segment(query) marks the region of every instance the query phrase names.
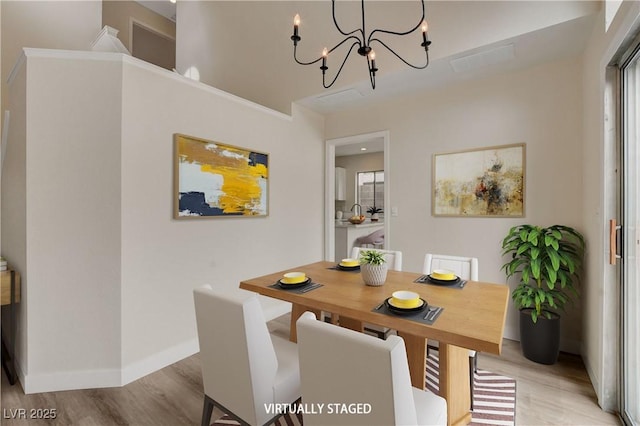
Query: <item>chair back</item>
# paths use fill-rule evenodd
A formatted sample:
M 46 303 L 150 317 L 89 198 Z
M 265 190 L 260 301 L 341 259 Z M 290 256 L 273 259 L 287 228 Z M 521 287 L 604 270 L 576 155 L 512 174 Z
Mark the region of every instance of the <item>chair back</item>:
M 402 252 L 400 251 L 377 249 L 373 249 L 357 247 L 353 247 L 351 255 L 351 258 L 358 259 L 362 250 L 370 250 L 383 253 L 385 258 L 386 262 L 390 269 L 398 271 L 402 271 Z
M 359 244 L 360 246 L 365 245 L 384 245 L 385 236 L 385 232 L 383 228 L 381 228 L 365 236 L 359 237 L 355 240 L 354 244 Z
M 262 419 L 264 412 L 264 401 L 273 402 L 273 383 L 278 367 L 278 362 L 271 338 L 256 294 L 239 289 L 215 288 L 204 286 L 194 290 L 194 298 L 204 389 L 205 394 L 250 424 L 263 424 L 267 419 Z
M 478 258 L 433 254 L 427 253 L 425 257 L 423 268 L 423 273 L 428 274 L 437 269 L 442 269 L 449 270 L 453 272 L 462 279 L 476 281 L 478 280 Z
M 313 313 L 307 311 L 297 320 L 298 346 L 302 395 L 302 401 L 306 404 L 325 404 L 323 412 L 315 414 L 305 414 L 304 420 L 305 426 L 322 425 L 331 425 L 418 424 L 404 341 L 400 337 L 393 335 L 385 340 L 317 320 Z M 328 412 L 334 403 L 354 404 L 365 403 L 370 405 L 351 406 L 355 408 L 360 407 L 361 413 L 344 413 Z

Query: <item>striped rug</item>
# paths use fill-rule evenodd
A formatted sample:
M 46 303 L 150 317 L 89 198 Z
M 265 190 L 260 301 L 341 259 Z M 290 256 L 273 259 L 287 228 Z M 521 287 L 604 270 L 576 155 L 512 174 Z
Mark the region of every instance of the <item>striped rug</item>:
M 301 414 L 290 414 L 285 414 L 280 417 L 268 426 L 303 426 L 303 419 Z M 212 423 L 212 426 L 238 426 L 241 424 L 229 416 L 225 414 L 219 419 Z
M 485 370 L 478 369 L 474 378 L 474 408 L 470 425 L 484 425 L 511 426 L 515 425 L 515 415 L 516 381 L 511 378 L 495 374 Z M 427 388 L 434 393 L 438 393 L 439 361 L 437 351 L 430 352 L 427 358 L 426 383 Z
M 474 408 L 470 425 L 475 426 L 485 425 L 504 426 L 515 426 L 515 411 L 516 381 L 511 378 L 494 374 L 485 370 L 478 369 L 474 378 Z M 427 358 L 426 379 L 426 386 L 431 392 L 438 393 L 439 362 L 437 352 L 430 352 Z M 272 425 L 279 426 L 299 426 L 303 424 L 302 417 L 291 414 L 287 414 L 277 419 Z M 219 426 L 240 425 L 229 416 L 225 415 L 211 425 Z

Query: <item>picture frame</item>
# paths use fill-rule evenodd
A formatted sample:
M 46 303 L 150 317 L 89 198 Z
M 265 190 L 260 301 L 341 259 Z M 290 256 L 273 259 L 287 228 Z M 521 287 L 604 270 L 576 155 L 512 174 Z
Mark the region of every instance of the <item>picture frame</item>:
M 173 215 L 175 219 L 211 217 L 267 217 L 269 210 L 269 154 L 249 149 L 187 135 L 175 133 L 174 138 L 174 210 Z
M 525 217 L 526 144 L 522 143 L 479 148 L 433 155 L 432 168 L 432 215 L 454 217 Z

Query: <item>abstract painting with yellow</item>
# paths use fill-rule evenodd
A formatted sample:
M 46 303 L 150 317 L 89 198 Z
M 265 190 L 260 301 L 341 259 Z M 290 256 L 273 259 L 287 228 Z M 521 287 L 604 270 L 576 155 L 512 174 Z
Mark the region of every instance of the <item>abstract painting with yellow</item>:
M 268 154 L 253 151 L 216 142 L 175 133 L 174 137 L 175 153 L 175 180 L 177 196 L 174 217 L 231 216 L 266 216 L 268 212 Z

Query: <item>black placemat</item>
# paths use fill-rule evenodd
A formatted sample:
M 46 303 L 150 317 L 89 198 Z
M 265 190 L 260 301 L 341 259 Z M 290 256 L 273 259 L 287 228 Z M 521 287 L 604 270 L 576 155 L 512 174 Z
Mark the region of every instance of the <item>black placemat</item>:
M 437 319 L 444 310 L 444 308 L 432 305 L 430 305 L 422 311 L 414 313 L 407 313 L 399 314 L 391 311 L 388 307 L 384 300 L 382 303 L 372 309 L 372 312 L 376 312 L 390 316 L 398 317 L 428 325 L 433 325 Z
M 342 269 L 335 265 L 336 266 L 328 267 L 327 269 L 340 271 L 343 272 L 353 272 L 358 273 L 362 270 L 359 268 L 351 270 L 346 269 Z
M 301 287 L 291 288 L 284 288 L 277 282 L 273 284 L 269 286 L 269 287 L 285 291 L 294 293 L 301 294 L 314 290 L 323 286 L 322 284 L 312 282 L 306 285 Z
M 418 283 L 432 285 L 440 287 L 452 288 L 459 289 L 463 289 L 467 282 L 467 280 L 462 280 L 449 284 L 444 284 L 440 282 L 436 282 L 432 281 L 428 275 L 422 275 L 417 279 L 413 282 Z

